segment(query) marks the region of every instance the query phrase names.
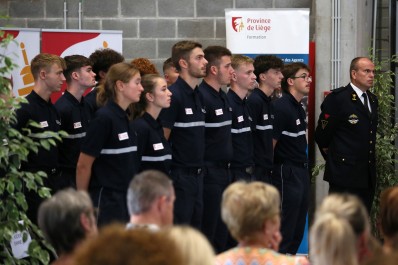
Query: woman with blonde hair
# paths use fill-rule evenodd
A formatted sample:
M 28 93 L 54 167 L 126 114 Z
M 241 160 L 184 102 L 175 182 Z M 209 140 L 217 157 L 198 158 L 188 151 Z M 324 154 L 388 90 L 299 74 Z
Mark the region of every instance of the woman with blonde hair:
M 95 207 L 99 208 L 98 224 L 103 225 L 114 221 L 127 222 L 129 218 L 126 201 L 127 192 L 127 188 L 132 177 L 138 172 L 139 166 L 139 157 L 137 151 L 137 140 L 136 133 L 131 125 L 126 111 L 129 105 L 139 101 L 141 93 L 143 89 L 141 85 L 141 77 L 139 71 L 132 65 L 125 63 L 119 63 L 112 66 L 107 73 L 104 84 L 104 94 L 107 100 L 105 106 L 96 111 L 94 119 L 90 123 L 86 136 L 81 147 L 81 152 L 78 160 L 77 167 L 76 180 L 77 188 L 83 190 L 88 190 L 91 196 Z
M 214 251 L 205 236 L 195 229 L 191 227 L 187 226 L 175 226 L 162 231 L 175 243 L 176 247 L 182 255 L 184 265 L 215 265 L 215 256 Z
M 158 74 L 147 74 L 142 77 L 141 83 L 144 89 L 144 90 L 141 94 L 140 101 L 133 106 L 133 115 L 135 119 L 132 124 L 137 132 L 142 156 L 141 161 L 140 172 L 149 169 L 155 169 L 163 172 L 168 175 L 171 166 L 172 154 L 171 148 L 168 141 L 165 139 L 162 127 L 158 119 L 159 114 L 162 109 L 170 107 L 172 93 L 168 90 L 166 80 Z
M 370 248 L 370 226 L 366 209 L 362 202 L 355 196 L 347 194 L 332 194 L 325 198 L 317 212 L 314 223 L 311 228 L 310 235 L 310 252 L 311 260 L 314 264 L 331 265 L 357 265 L 372 254 Z
M 216 257 L 218 265 L 233 265 L 237 264 L 242 265 L 258 264 L 277 265 L 310 264 L 306 258 L 289 256 L 277 253 L 281 241 L 280 226 L 280 199 L 279 194 L 275 187 L 261 182 L 252 182 L 248 183 L 242 182 L 235 182 L 224 191 L 222 199 L 222 219 L 227 226 L 231 234 L 238 242 L 238 246 L 220 254 Z

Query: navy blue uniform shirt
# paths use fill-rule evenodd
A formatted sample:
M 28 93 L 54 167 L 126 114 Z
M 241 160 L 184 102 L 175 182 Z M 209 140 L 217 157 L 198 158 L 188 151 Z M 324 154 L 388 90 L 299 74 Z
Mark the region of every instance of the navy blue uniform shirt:
M 290 93 L 284 93 L 282 97 L 273 102 L 274 117 L 273 130 L 273 138 L 278 141 L 274 151 L 274 159 L 275 163 L 282 163 L 285 161 L 290 161 L 300 163 L 306 163 L 307 159 L 306 120 L 306 115 L 301 103 L 296 100 Z
M 206 113 L 205 114 L 205 161 L 229 162 L 232 158 L 233 154 L 231 131 L 232 117 L 232 111 L 229 105 L 225 92 L 221 90 L 218 92 L 204 81 L 199 85 L 199 90 Z
M 130 181 L 138 171 L 139 165 L 139 157 L 137 151 L 137 138 L 136 133 L 131 125 L 126 112 L 115 103 L 111 101 L 96 112 L 94 119 L 90 123 L 87 133 L 82 145 L 81 150 L 85 154 L 96 157 L 92 167 L 92 174 L 90 182 L 90 186 L 95 187 L 103 187 L 115 190 L 126 192 Z
M 254 166 L 253 155 L 253 143 L 251 127 L 251 118 L 248 111 L 247 105 L 246 98 L 242 100 L 231 88 L 227 94 L 228 101 L 232 109 L 232 128 L 231 128 L 233 148 L 233 158 L 231 161 L 231 168 L 245 167 Z
M 62 121 L 60 129 L 67 132 L 68 136 L 64 137 L 63 142 L 59 146 L 59 168 L 72 169 L 76 170 L 76 167 L 80 151 L 82 141 L 86 134 L 89 122 L 91 118 L 91 114 L 82 96 L 80 103 L 70 92 L 66 91 L 64 93 L 57 101 L 54 105 L 58 111 Z
M 95 112 L 97 111 L 98 107 L 96 100 L 97 93 L 98 89 L 98 86 L 96 86 L 83 98 L 85 98 L 85 102 L 87 105 L 91 113 L 91 116 L 94 116 Z
M 170 170 L 172 155 L 171 148 L 168 142 L 165 138 L 163 132 L 162 126 L 160 125 L 159 121 L 154 119 L 149 113 L 145 112 L 142 117 L 137 119 L 132 122 L 133 126 L 137 133 L 138 141 L 141 151 L 142 156 L 141 161 L 140 171 L 148 170 L 149 169 L 153 169 L 161 171 L 168 175 Z
M 21 108 L 16 110 L 17 123 L 16 123 L 14 128 L 23 133 L 21 129 L 27 127 L 28 120 L 33 120 L 39 124 L 41 128 L 30 127 L 31 132 L 30 137 L 38 141 L 42 138 L 46 138 L 46 136 L 39 136 L 38 134 L 47 131 L 57 132 L 60 130 L 61 120 L 57 111 L 51 102 L 52 100 L 46 101 L 42 98 L 33 90 L 26 98 L 28 102 L 21 105 Z M 42 147 L 38 147 L 38 153 L 30 152 L 27 161 L 22 163 L 22 168 L 25 170 L 42 170 L 47 171 L 58 167 L 58 146 L 51 146 L 49 150 L 47 150 Z
M 205 131 L 204 127 L 205 123 L 205 118 L 204 111 L 197 88 L 193 90 L 180 76 L 175 83 L 168 88 L 172 93 L 171 106 L 160 113 L 160 118 L 162 126 L 171 129 L 171 134 L 169 139 L 172 149 L 172 166 L 185 167 L 202 167 L 203 163 L 205 146 Z
M 262 167 L 271 170 L 273 166 L 273 152 L 272 133 L 273 125 L 271 105 L 271 98 L 266 95 L 263 91 L 258 88 L 255 88 L 251 95 L 248 97 L 247 104 L 252 122 L 252 128 L 254 152 L 254 159 L 256 167 Z

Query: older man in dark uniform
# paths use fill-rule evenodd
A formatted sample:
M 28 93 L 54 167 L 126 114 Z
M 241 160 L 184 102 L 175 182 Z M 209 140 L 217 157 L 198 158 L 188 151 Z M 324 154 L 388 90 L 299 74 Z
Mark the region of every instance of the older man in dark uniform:
M 351 83 L 346 86 L 334 90 L 331 94 L 327 96 L 321 107 L 322 112 L 320 115 L 315 137 L 322 154 L 326 161 L 326 166 L 324 176 L 324 180 L 330 183 L 329 193 L 336 192 L 348 192 L 357 195 L 364 203 L 370 213 L 374 194 L 376 178 L 375 159 L 375 146 L 378 117 L 377 113 L 378 109 L 378 104 L 377 97 L 367 90 L 373 86 L 375 69 L 374 65 L 370 59 L 365 57 L 358 57 L 352 60 L 350 67 L 350 75 Z

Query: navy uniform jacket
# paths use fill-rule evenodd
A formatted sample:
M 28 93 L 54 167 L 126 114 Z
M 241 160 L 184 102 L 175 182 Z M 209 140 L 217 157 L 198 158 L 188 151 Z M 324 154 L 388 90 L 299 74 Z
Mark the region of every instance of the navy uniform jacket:
M 326 166 L 324 176 L 324 180 L 332 184 L 344 187 L 364 189 L 375 185 L 376 176 L 375 161 L 375 146 L 378 117 L 377 111 L 378 107 L 377 97 L 369 91 L 367 93 L 372 111 L 370 115 L 361 101 L 350 85 L 335 90 L 325 98 L 325 100 L 321 106 L 321 112 L 316 130 L 315 139 L 326 161 Z M 323 148 L 329 148 L 326 155 L 322 150 Z

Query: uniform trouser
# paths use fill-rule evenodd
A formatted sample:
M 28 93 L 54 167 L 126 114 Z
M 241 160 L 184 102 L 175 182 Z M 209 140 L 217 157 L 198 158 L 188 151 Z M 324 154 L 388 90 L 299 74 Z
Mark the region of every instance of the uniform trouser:
M 283 253 L 296 254 L 302 240 L 305 228 L 307 211 L 308 211 L 310 187 L 310 178 L 308 170 L 304 164 L 300 166 L 287 163 L 275 165 L 272 178 L 272 184 L 279 190 L 281 198 L 281 233 L 283 238 L 280 247 L 279 252 Z
M 355 195 L 362 201 L 366 208 L 369 214 L 370 214 L 372 206 L 374 196 L 375 192 L 375 188 L 376 187 L 372 186 L 369 188 L 360 189 L 356 188 L 344 187 L 338 185 L 332 184 L 330 184 L 329 189 L 329 194 L 334 193 L 347 193 Z
M 203 207 L 203 213 L 202 232 L 205 234 L 217 253 L 225 251 L 228 237 L 228 233 L 226 225 L 223 222 L 221 218 L 221 201 L 223 192 L 230 183 L 230 174 L 227 166 L 223 167 L 215 166 L 205 166 L 204 169 Z
M 256 166 L 254 170 L 254 176 L 255 180 L 263 182 L 270 184 L 272 183 L 272 170 L 264 168 L 265 167 Z
M 121 191 L 103 187 L 97 187 L 95 188 L 90 188 L 89 191 L 94 207 L 98 208 L 97 226 L 101 227 L 108 224 L 115 222 L 119 222 L 125 224 L 130 220 L 129 215 L 127 207 L 127 186 L 125 191 Z
M 66 188 L 68 187 L 76 189 L 76 168 L 62 168 L 60 169 L 61 173 L 61 177 L 64 182 L 65 189 Z
M 175 191 L 176 199 L 174 205 L 174 222 L 177 224 L 188 224 L 200 230 L 201 229 L 203 213 L 203 172 L 202 168 L 190 168 L 172 167 L 170 174 Z
M 37 191 L 33 191 L 29 190 L 25 185 L 24 187 L 24 193 L 28 206 L 27 213 L 26 211 L 27 217 L 33 222 L 31 223 L 37 224 L 38 211 L 40 204 L 45 200 L 39 196 Z M 47 173 L 47 178 L 43 178 L 43 186 L 51 189 L 50 193 L 53 195 L 59 190 L 62 189 L 62 185 L 59 184 L 63 181 L 60 181 L 60 172 L 56 169 L 42 169 L 37 168 L 33 169 L 23 169 L 21 170 L 34 173 L 39 171 L 43 171 Z

